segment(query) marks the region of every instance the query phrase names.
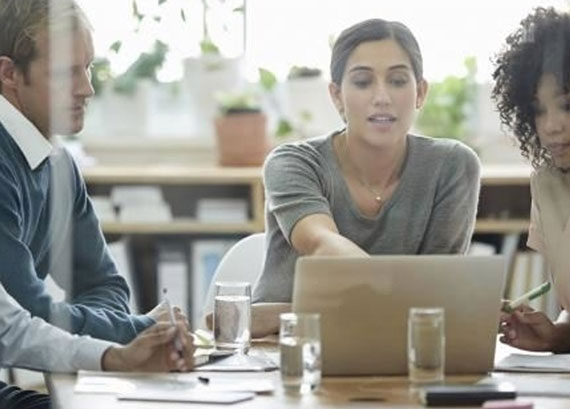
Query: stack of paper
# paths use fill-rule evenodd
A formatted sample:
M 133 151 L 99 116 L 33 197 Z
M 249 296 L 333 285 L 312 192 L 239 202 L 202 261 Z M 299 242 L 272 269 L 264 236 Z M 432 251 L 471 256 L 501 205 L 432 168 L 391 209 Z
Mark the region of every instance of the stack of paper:
M 169 204 L 165 202 L 160 186 L 114 186 L 111 192 L 111 200 L 113 204 L 119 208 L 119 217 L 120 221 L 129 223 L 152 222 L 168 222 L 172 220 L 172 213 Z
M 106 196 L 91 196 L 90 199 L 95 212 L 97 216 L 101 222 L 113 222 L 117 219 L 114 207 L 110 197 Z
M 215 377 L 199 377 L 191 373 L 119 373 L 88 371 L 79 371 L 75 388 L 75 393 L 100 393 L 116 395 L 118 399 L 127 400 L 164 401 L 215 403 L 232 403 L 252 399 L 256 393 L 272 393 L 275 389 L 274 383 L 269 379 L 251 378 L 237 381 L 233 378 Z
M 248 221 L 247 203 L 247 199 L 240 199 L 222 198 L 218 199 L 210 198 L 202 198 L 197 201 L 196 210 L 196 217 L 199 221 L 208 222 L 217 222 L 221 223 L 225 222 L 234 223 L 242 223 Z
M 518 372 L 534 372 L 557 373 L 570 373 L 570 354 L 555 354 L 547 355 L 525 354 L 513 353 L 501 360 L 495 367 L 495 371 Z

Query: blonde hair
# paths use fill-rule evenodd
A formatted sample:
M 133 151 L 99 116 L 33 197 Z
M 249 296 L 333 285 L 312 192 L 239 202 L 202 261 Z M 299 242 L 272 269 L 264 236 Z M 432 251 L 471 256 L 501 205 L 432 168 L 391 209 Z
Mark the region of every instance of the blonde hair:
M 36 41 L 38 33 L 49 28 L 56 27 L 69 31 L 84 27 L 91 30 L 91 26 L 86 16 L 80 7 L 72 0 L 0 0 L 0 56 L 9 57 L 22 72 L 27 80 L 30 63 L 37 57 Z M 3 86 L 0 82 L 0 92 Z

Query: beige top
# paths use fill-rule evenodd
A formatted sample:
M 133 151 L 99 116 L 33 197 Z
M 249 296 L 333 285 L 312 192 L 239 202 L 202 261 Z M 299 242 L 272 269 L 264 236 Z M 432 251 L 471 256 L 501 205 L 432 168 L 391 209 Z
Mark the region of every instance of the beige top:
M 564 309 L 570 312 L 570 173 L 564 173 L 557 169 L 541 167 L 531 175 L 531 194 L 532 198 L 531 215 L 531 220 L 527 245 L 541 253 L 546 259 L 548 263 L 552 281 L 556 290 L 559 302 Z

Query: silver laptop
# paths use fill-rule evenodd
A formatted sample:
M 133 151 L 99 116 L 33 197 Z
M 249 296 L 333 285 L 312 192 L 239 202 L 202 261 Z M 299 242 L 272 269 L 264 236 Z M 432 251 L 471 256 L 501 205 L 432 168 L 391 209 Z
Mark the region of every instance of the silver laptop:
M 410 307 L 443 307 L 445 312 L 446 356 L 446 374 L 482 373 L 492 369 L 506 268 L 503 256 L 376 256 L 368 258 L 321 257 L 300 257 L 297 262 L 293 292 L 293 312 L 317 312 L 321 314 L 321 332 L 323 373 L 329 375 L 378 375 L 407 373 L 407 316 Z

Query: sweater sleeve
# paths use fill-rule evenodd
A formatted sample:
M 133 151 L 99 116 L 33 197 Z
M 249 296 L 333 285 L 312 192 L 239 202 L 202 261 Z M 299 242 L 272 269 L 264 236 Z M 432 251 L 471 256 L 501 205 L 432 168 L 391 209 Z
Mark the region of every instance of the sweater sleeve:
M 434 254 L 465 253 L 468 249 L 474 228 L 480 187 L 480 163 L 475 153 L 465 145 L 458 143 L 447 153 L 439 178 L 433 207 L 423 241 L 419 253 Z
M 120 343 L 126 343 L 133 339 L 138 333 L 155 322 L 147 316 L 132 316 L 127 312 L 128 291 L 125 281 L 117 274 L 113 263 L 108 254 L 94 214 L 87 214 L 86 223 L 80 214 L 73 230 L 74 242 L 80 242 L 79 250 L 83 255 L 78 253 L 76 248 L 72 248 L 71 278 L 63 279 L 63 275 L 69 275 L 70 268 L 64 268 L 63 257 L 53 248 L 57 247 L 56 238 L 61 243 L 69 243 L 65 236 L 66 232 L 51 232 L 55 238 L 42 238 L 51 256 L 51 270 L 56 281 L 66 292 L 68 302 L 54 302 L 46 290 L 44 283 L 36 270 L 36 261 L 28 244 L 26 235 L 30 234 L 23 226 L 23 216 L 27 209 L 22 199 L 21 188 L 6 168 L 0 170 L 0 259 L 4 268 L 0 273 L 1 281 L 7 291 L 18 303 L 32 314 L 73 333 L 87 335 Z M 88 269 L 79 266 L 87 266 L 91 263 Z
M 305 144 L 285 144 L 275 149 L 268 158 L 264 166 L 264 180 L 268 212 L 273 214 L 285 238 L 290 241 L 290 236 L 296 223 L 306 216 L 317 213 L 326 214 L 332 217 L 329 203 L 325 196 L 327 187 L 323 176 L 326 166 L 318 153 L 311 147 Z
M 56 372 L 75 372 L 80 369 L 91 370 L 101 370 L 101 359 L 104 352 L 113 344 L 109 342 L 93 339 L 87 336 L 72 335 L 36 317 L 32 318 L 28 312 L 21 308 L 6 292 L 0 284 L 0 363 L 4 366 L 13 366 L 37 370 Z

